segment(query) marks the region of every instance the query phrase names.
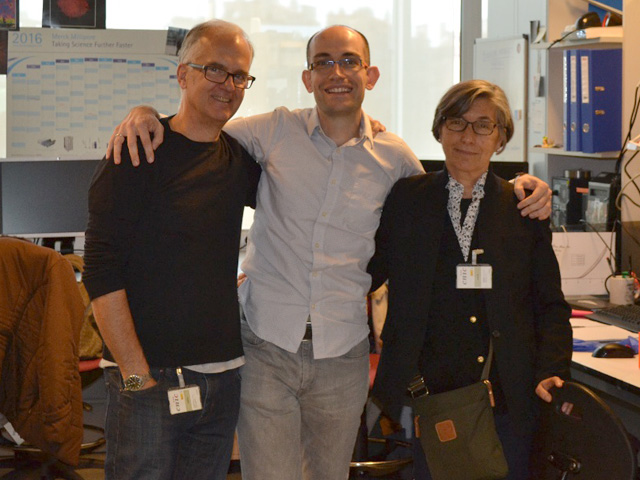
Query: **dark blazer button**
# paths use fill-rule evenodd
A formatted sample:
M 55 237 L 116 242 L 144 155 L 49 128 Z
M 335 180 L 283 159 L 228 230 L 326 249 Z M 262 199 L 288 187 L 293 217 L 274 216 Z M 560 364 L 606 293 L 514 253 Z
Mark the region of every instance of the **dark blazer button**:
M 497 338 L 501 336 L 501 335 L 500 331 L 496 330 L 495 330 L 491 333 L 494 338 Z

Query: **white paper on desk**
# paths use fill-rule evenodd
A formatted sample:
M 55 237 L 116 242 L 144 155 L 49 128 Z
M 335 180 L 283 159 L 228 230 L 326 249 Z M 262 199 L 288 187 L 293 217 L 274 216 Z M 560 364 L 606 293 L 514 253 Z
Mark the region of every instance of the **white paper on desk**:
M 623 329 L 613 326 L 608 325 L 588 319 L 582 318 L 572 318 L 570 320 L 573 330 L 573 338 L 585 341 L 616 341 L 626 339 L 631 333 Z
M 614 257 L 615 234 L 611 232 L 553 232 L 553 238 L 552 245 L 557 258 L 561 273 L 562 289 L 565 296 L 582 295 L 606 295 L 607 291 L 604 284 L 607 277 L 611 275 L 612 271 L 608 260 Z

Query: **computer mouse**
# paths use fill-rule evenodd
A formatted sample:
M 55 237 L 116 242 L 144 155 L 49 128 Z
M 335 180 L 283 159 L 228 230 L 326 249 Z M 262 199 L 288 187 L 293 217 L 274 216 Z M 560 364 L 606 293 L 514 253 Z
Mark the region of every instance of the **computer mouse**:
M 588 12 L 578 18 L 575 25 L 576 29 L 583 29 L 591 27 L 596 27 L 601 26 L 601 21 L 599 16 L 596 12 Z
M 592 354 L 593 357 L 604 358 L 631 358 L 635 356 L 635 353 L 633 349 L 625 345 L 618 343 L 607 343 L 596 348 Z

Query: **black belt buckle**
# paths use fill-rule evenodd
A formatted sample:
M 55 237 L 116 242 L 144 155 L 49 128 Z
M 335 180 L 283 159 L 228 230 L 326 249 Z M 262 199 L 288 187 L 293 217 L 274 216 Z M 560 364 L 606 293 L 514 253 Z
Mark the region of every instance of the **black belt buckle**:
M 306 324 L 306 328 L 305 333 L 303 337 L 303 341 L 311 341 L 312 339 L 312 327 L 311 323 L 307 322 Z
M 422 376 L 417 374 L 410 382 L 407 389 L 410 396 L 415 399 L 430 394 L 427 387 Z

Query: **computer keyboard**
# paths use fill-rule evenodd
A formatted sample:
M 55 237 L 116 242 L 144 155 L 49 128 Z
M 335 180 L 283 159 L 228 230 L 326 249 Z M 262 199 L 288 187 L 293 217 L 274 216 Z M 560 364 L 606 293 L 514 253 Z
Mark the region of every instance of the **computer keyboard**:
M 587 318 L 618 327 L 637 333 L 640 331 L 640 305 L 618 305 L 596 310 L 591 314 L 586 315 Z

